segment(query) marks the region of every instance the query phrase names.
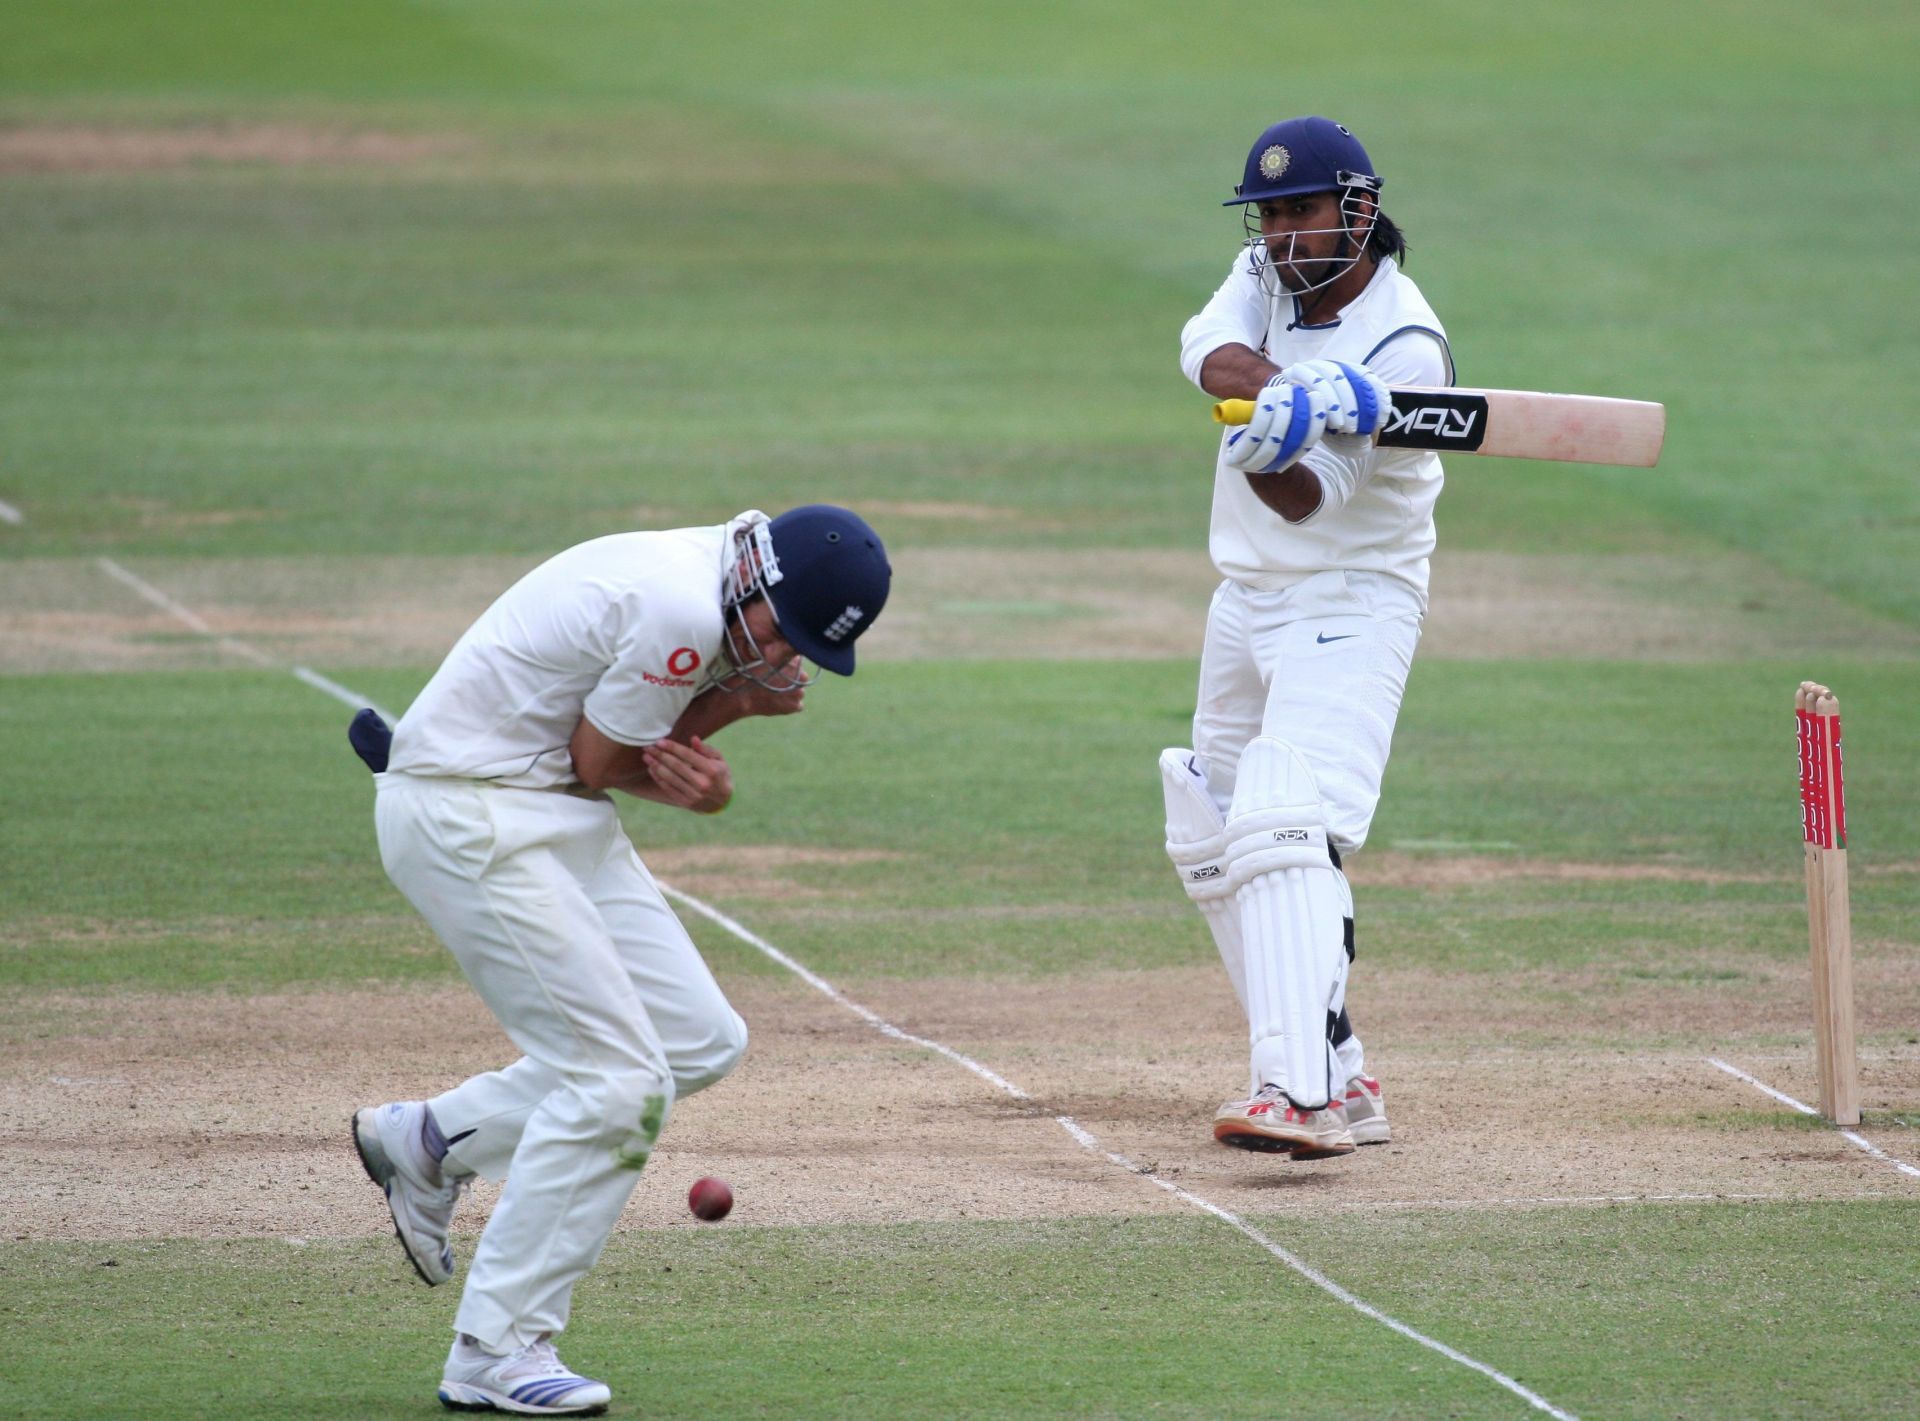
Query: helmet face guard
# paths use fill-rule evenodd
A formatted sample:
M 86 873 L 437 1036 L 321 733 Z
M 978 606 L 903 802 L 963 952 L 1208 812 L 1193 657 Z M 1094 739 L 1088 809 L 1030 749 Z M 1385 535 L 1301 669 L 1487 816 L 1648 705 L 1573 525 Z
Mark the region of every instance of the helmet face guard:
M 1270 236 L 1262 230 L 1257 203 L 1279 198 L 1259 198 L 1243 207 L 1242 226 L 1249 267 L 1269 297 L 1305 295 L 1337 282 L 1364 254 L 1378 204 L 1379 178 L 1343 170 L 1338 175 L 1340 226 L 1300 229 Z M 1338 234 L 1342 242 L 1330 257 L 1304 257 L 1314 265 L 1331 264 L 1331 272 L 1316 280 L 1289 284 L 1280 270 L 1288 266 L 1299 272 L 1299 238 Z
M 733 531 L 733 556 L 723 576 L 722 597 L 725 670 L 716 667 L 709 684 L 729 693 L 739 692 L 748 682 L 781 694 L 801 691 L 817 680 L 817 673 L 803 669 L 797 673 L 770 663 L 745 618 L 745 608 L 757 597 L 766 597 L 770 611 L 774 608 L 768 590 L 783 578 L 766 518 L 754 514 Z

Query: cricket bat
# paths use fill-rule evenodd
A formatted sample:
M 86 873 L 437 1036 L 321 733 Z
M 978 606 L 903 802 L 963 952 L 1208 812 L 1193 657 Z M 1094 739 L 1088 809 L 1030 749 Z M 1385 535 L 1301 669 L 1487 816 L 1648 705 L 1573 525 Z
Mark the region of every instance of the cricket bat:
M 1412 387 L 1392 387 L 1392 415 L 1372 441 L 1380 447 L 1651 468 L 1658 460 L 1665 433 L 1665 407 L 1659 403 L 1592 396 L 1491 389 Z M 1214 405 L 1214 420 L 1225 425 L 1245 425 L 1254 413 L 1253 401 L 1227 400 Z

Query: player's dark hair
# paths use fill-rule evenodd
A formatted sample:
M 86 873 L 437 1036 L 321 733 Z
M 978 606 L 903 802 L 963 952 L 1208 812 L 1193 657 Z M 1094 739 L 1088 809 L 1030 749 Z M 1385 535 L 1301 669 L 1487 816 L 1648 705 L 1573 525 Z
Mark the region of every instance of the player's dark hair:
M 1389 257 L 1395 259 L 1398 264 L 1404 266 L 1408 252 L 1408 245 L 1403 232 L 1392 219 L 1381 210 L 1376 209 L 1366 244 L 1366 252 L 1377 261 Z

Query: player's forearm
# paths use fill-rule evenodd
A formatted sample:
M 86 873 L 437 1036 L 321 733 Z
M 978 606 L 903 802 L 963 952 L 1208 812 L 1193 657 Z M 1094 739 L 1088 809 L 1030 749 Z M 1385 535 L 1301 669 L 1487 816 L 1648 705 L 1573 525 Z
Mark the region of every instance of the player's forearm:
M 617 790 L 640 798 L 661 801 L 664 793 L 654 783 L 644 758 L 644 747 L 624 745 L 577 731 L 571 747 L 575 776 L 592 790 Z
M 621 747 L 611 753 L 602 755 L 583 771 L 576 762 L 576 772 L 589 788 L 604 791 L 618 791 L 636 798 L 677 808 L 690 808 L 683 797 L 658 784 L 647 761 L 647 747 Z
M 609 780 L 592 788 L 624 793 L 633 797 L 664 804 L 673 803 L 667 792 L 656 784 L 645 767 L 621 771 L 620 777 Z
M 1203 360 L 1200 372 L 1200 384 L 1205 391 L 1219 399 L 1254 399 L 1281 368 L 1249 347 L 1241 344 L 1227 344 L 1216 349 Z
M 1297 523 L 1312 515 L 1321 505 L 1325 492 L 1319 477 L 1308 469 L 1298 465 L 1273 473 L 1248 473 L 1244 475 L 1250 487 L 1265 505 L 1290 523 Z
M 575 776 L 584 786 L 597 791 L 617 790 L 635 797 L 667 803 L 666 792 L 655 783 L 647 762 L 646 747 L 614 741 L 598 731 L 584 717 L 569 743 Z
M 710 687 L 694 698 L 681 713 L 666 738 L 685 743 L 694 737 L 709 738 L 723 728 L 751 714 L 754 708 L 745 690 L 731 692 Z

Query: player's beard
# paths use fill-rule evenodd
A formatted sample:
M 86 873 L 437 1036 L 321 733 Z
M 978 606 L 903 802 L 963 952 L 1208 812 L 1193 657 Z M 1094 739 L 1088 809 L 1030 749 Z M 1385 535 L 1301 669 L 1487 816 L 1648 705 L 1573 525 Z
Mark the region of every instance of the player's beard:
M 1300 253 L 1296 247 L 1290 253 L 1283 242 L 1280 253 L 1268 248 L 1268 261 L 1280 286 L 1289 294 L 1301 296 L 1325 289 L 1353 266 L 1355 258 L 1338 254 L 1342 250 L 1351 250 L 1352 240 L 1350 234 L 1344 234 L 1336 241 L 1336 254 L 1316 258 Z

